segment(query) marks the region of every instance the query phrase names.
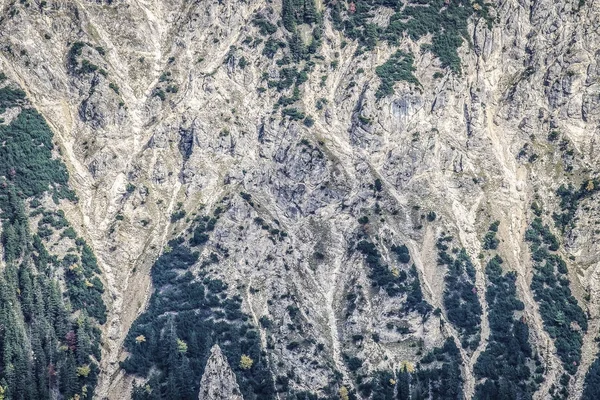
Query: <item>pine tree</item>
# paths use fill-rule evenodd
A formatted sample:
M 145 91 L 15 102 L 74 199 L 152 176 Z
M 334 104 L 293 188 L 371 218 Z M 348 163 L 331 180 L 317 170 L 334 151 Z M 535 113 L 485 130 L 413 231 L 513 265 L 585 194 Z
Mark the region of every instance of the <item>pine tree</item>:
M 72 352 L 69 351 L 66 359 L 61 366 L 59 370 L 60 391 L 66 398 L 70 398 L 77 393 L 78 387 L 76 367 L 77 368 Z
M 304 44 L 300 35 L 298 32 L 294 32 L 291 38 L 289 43 L 290 49 L 290 51 L 295 61 L 297 61 L 301 60 L 304 56 L 305 49 L 304 48 Z
M 16 259 L 18 255 L 19 247 L 18 239 L 17 234 L 13 225 L 5 225 L 2 235 L 2 242 L 4 246 L 4 257 L 6 261 L 10 263 Z
M 304 15 L 303 17 L 304 23 L 311 24 L 315 23 L 317 19 L 317 12 L 314 0 L 304 0 Z
M 282 7 L 282 21 L 285 28 L 290 32 L 295 32 L 296 28 L 296 5 L 294 0 L 283 0 Z
M 76 363 L 74 351 L 78 350 L 77 358 L 90 361 L 90 353 L 95 352 L 100 357 L 98 345 L 99 336 L 94 325 L 84 323 L 80 337 L 74 336 L 75 343 L 70 343 L 72 350 L 65 346 L 67 332 L 75 328 L 69 320 L 70 314 L 65 305 L 62 291 L 58 284 L 56 277 L 60 271 L 56 270 L 58 259 L 46 251 L 42 238 L 37 235 L 31 236 L 29 228 L 29 215 L 25 205 L 25 198 L 43 195 L 57 184 L 61 185 L 61 192 L 52 193 L 55 199 L 67 197 L 73 198 L 66 187 L 68 176 L 64 167 L 52 154 L 52 134 L 42 117 L 29 107 L 25 107 L 11 124 L 0 126 L 0 154 L 0 174 L 9 179 L 0 188 L 0 216 L 3 221 L 1 239 L 6 267 L 0 271 L 0 397 L 12 400 L 29 399 L 49 399 L 55 397 L 68 399 L 81 390 L 83 380 L 90 385 L 86 397 L 91 397 L 97 377 L 97 366 L 90 362 L 90 369 L 88 377 L 79 381 L 76 375 Z M 94 256 L 87 247 L 84 252 L 87 265 L 91 272 L 85 276 L 91 280 L 98 271 Z M 102 289 L 97 285 L 99 289 L 94 291 L 93 310 L 101 310 L 104 305 L 100 296 Z M 64 213 L 60 210 L 53 212 L 40 209 L 45 217 L 56 214 L 64 224 Z
M 34 312 L 33 303 L 33 284 L 31 279 L 29 267 L 27 266 L 22 266 L 19 270 L 19 285 L 21 305 L 22 311 L 25 318 L 25 322 L 30 322 Z
M 410 374 L 406 370 L 405 366 L 400 372 L 398 377 L 397 388 L 397 400 L 410 400 Z
M 582 395 L 581 400 L 592 400 L 597 398 L 598 393 L 600 393 L 600 358 L 597 358 L 591 366 L 585 378 L 584 390 Z

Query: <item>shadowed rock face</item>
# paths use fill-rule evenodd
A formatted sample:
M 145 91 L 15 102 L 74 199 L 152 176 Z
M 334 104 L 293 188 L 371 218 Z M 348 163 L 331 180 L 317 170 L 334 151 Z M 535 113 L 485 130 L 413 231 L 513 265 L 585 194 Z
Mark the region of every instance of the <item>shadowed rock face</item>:
M 553 213 L 562 211 L 556 189 L 571 182 L 576 188 L 599 173 L 598 126 L 600 119 L 599 8 L 591 1 L 513 0 L 491 2 L 494 20 L 491 26 L 478 17 L 469 18 L 465 43 L 459 48 L 462 74 L 453 73 L 431 54 L 427 35 L 414 43 L 407 35 L 394 45 L 380 41 L 373 50 L 358 51 L 358 43 L 340 33 L 323 1 L 315 3 L 324 16 L 321 46 L 293 107 L 313 118 L 313 124 L 282 115 L 281 96 L 294 97 L 292 86 L 279 92 L 273 83 L 282 78 L 290 33 L 278 25 L 283 1 L 206 0 L 48 1 L 45 6 L 0 0 L 0 70 L 23 88 L 54 131 L 61 157 L 68 167 L 80 202 L 66 206 L 67 216 L 93 248 L 103 272 L 109 317 L 103 328 L 103 353 L 97 398 L 129 399 L 132 384 L 142 378 L 125 373 L 118 364 L 128 356 L 123 344 L 131 325 L 147 306 L 152 292 L 151 267 L 170 239 L 192 235 L 187 230 L 196 218 L 224 209 L 207 240 L 196 247 L 198 262 L 188 270 L 197 281 L 206 274 L 227 284 L 227 295 L 240 297 L 247 322 L 257 330 L 274 378 L 288 376 L 290 390 L 337 396 L 342 388 L 358 390 L 358 377 L 368 381 L 375 371 L 396 371 L 407 362 L 415 366 L 428 351 L 451 339 L 458 344 L 465 397 L 471 398 L 480 379 L 473 370 L 489 339 L 486 263 L 496 253 L 502 257 L 505 271 L 515 271 L 517 294 L 525 307 L 516 314 L 529 325 L 528 339 L 543 366 L 538 374 L 544 379 L 533 397 L 546 399 L 564 371 L 530 284 L 536 270 L 524 235 L 534 216 L 531 206 L 535 201 L 543 209 L 542 219 L 560 239 L 560 253 L 568 264 L 567 285 L 588 317 L 589 329 L 582 333 L 582 356 L 567 386 L 569 399 L 579 398 L 587 371 L 595 358 L 600 299 L 600 263 L 597 194 L 590 194 L 574 209 L 574 225 L 563 232 L 554 225 Z M 438 238 L 452 235 L 448 253 L 465 249 L 475 268 L 468 286 L 482 307 L 475 348 L 461 347 L 461 331 L 450 320 L 445 296 L 447 267 L 438 263 Z M 400 48 L 414 54 L 414 74 L 421 86 L 398 81 L 391 96 L 376 98 L 380 80 L 375 70 Z M 199 398 L 234 398 L 235 377 L 218 347 L 212 347 Z M 384 278 L 403 280 L 396 295 L 374 282 L 375 266 Z M 484 238 L 492 221 L 499 221 L 497 249 L 484 249 Z M 410 304 L 414 281 L 431 309 L 424 314 Z M 277 31 L 266 37 L 254 21 L 258 14 L 271 22 Z M 401 263 L 391 247 L 404 244 L 410 252 L 410 263 Z M 378 262 L 356 248 L 362 240 L 375 245 Z M 387 25 L 391 9 L 383 7 L 373 15 L 374 24 Z M 309 46 L 310 28 L 299 23 L 298 36 Z M 274 59 L 263 54 L 269 38 L 276 40 Z M 76 42 L 84 43 L 72 63 L 70 52 Z M 6 124 L 14 110 L 2 114 Z M 219 386 L 219 377 L 230 385 Z
M 201 380 L 200 387 L 199 400 L 243 400 L 235 375 L 231 369 L 219 346 L 215 344 L 210 351 L 210 356 L 207 362 L 204 373 Z

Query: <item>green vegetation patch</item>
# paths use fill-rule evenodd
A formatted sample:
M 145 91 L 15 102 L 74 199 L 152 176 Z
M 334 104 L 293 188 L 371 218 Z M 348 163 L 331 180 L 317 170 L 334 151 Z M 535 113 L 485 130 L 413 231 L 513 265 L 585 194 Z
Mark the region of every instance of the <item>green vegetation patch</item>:
M 499 244 L 499 240 L 496 238 L 496 234 L 498 230 L 499 222 L 497 221 L 493 223 L 489 227 L 488 231 L 484 237 L 483 244 L 483 249 L 488 250 L 496 250 Z
M 464 348 L 475 349 L 479 343 L 480 337 L 482 309 L 475 286 L 475 270 L 470 258 L 464 249 L 458 250 L 453 248 L 452 255 L 446 251 L 450 248 L 447 243 L 452 241 L 452 236 L 445 236 L 438 239 L 436 246 L 438 250 L 438 265 L 444 265 L 448 268 L 444 280 L 446 285 L 443 300 L 448 319 L 458 330 L 462 338 L 461 343 Z
M 379 99 L 394 93 L 394 84 L 399 81 L 405 81 L 417 85 L 421 85 L 413 74 L 415 69 L 413 65 L 414 59 L 413 55 L 402 51 L 398 49 L 383 65 L 376 67 L 376 73 L 381 80 L 381 83 L 375 95 Z
M 581 201 L 600 190 L 600 179 L 591 179 L 582 183 L 578 189 L 575 189 L 571 184 L 567 185 L 562 185 L 557 189 L 556 193 L 560 200 L 560 204 L 561 212 L 552 214 L 555 222 L 556 227 L 560 229 L 562 233 L 572 229 L 575 223 L 575 215 Z
M 596 358 L 596 359 L 591 366 L 585 378 L 584 389 L 582 395 L 581 400 L 596 400 L 600 391 L 600 358 Z
M 442 347 L 435 348 L 422 359 L 415 372 L 412 376 L 413 378 L 410 389 L 411 397 L 398 397 L 403 400 L 431 399 L 440 400 L 459 400 L 464 399 L 463 385 L 464 381 L 461 372 L 462 361 L 459 350 L 452 338 L 448 338 Z M 401 395 L 406 393 L 406 390 L 399 390 Z
M 67 55 L 67 67 L 71 73 L 79 75 L 93 73 L 97 71 L 107 77 L 107 72 L 103 69 L 92 63 L 86 59 L 79 60 L 83 54 L 83 50 L 86 46 L 91 48 L 103 56 L 106 52 L 100 47 L 93 47 L 88 43 L 77 41 L 72 44 Z
M 386 41 L 392 45 L 399 45 L 406 35 L 415 42 L 427 35 L 432 35 L 431 43 L 421 46 L 425 50 L 430 50 L 439 60 L 442 68 L 447 68 L 457 74 L 461 74 L 461 61 L 457 51 L 465 40 L 470 42 L 467 29 L 469 17 L 486 18 L 489 27 L 491 23 L 489 4 L 482 2 L 473 3 L 469 0 L 414 0 L 410 1 L 390 0 L 351 1 L 347 6 L 345 2 L 331 0 L 326 3 L 330 11 L 334 27 L 359 43 L 358 54 L 366 50 L 373 50 L 379 41 Z M 382 65 L 377 68 L 377 74 L 381 80 L 381 84 L 376 93 L 378 99 L 393 94 L 393 84 L 402 80 L 415 85 L 420 85 L 414 75 L 413 54 L 397 51 Z M 385 8 L 391 9 L 393 13 L 386 27 L 373 22 L 374 17 Z
M 556 252 L 559 248 L 558 241 L 547 225 L 543 224 L 541 218 L 535 217 L 526 233 L 525 238 L 530 244 L 530 249 L 533 262 L 534 274 L 531 285 L 535 300 L 538 302 L 545 329 L 554 340 L 558 355 L 563 362 L 563 366 L 569 374 L 575 374 L 581 358 L 582 337 L 588 326 L 586 316 L 571 293 L 569 283 L 567 266 L 565 262 Z
M 7 106 L 15 106 L 23 104 L 25 99 L 25 92 L 18 88 L 11 87 L 10 84 L 0 88 L 0 114 L 5 112 Z M 0 83 L 2 83 L 1 79 Z
M 529 328 L 524 319 L 516 317 L 515 313 L 524 309 L 524 305 L 517 297 L 516 284 L 516 273 L 512 271 L 504 274 L 501 266 L 503 261 L 497 254 L 487 263 L 486 274 L 488 281 L 486 296 L 489 309 L 488 315 L 490 330 L 490 336 L 485 350 L 479 357 L 474 367 L 475 376 L 483 381 L 476 386 L 475 399 L 505 399 L 517 398 L 525 400 L 531 399 L 538 386 L 537 382 L 543 380 L 541 362 L 536 358 L 539 373 L 534 381 L 530 367 L 533 363 L 532 349 L 529 343 Z
M 399 371 L 381 370 L 373 372 L 370 376 L 361 378 L 357 386 L 358 392 L 365 398 L 381 400 L 420 400 L 424 399 L 441 400 L 464 400 L 463 385 L 464 381 L 461 372 L 462 361 L 459 350 L 452 339 L 447 339 L 442 346 L 435 348 L 422 358 L 421 362 L 414 366 L 409 362 L 404 362 Z M 353 391 L 348 391 L 349 396 L 340 398 L 354 399 L 358 398 Z
M 237 296 L 231 297 L 226 294 L 227 285 L 220 280 L 208 277 L 204 269 L 196 276 L 189 269 L 198 262 L 199 254 L 188 247 L 205 243 L 217 220 L 220 210 L 211 217 L 200 218 L 197 225 L 190 230 L 192 234 L 191 244 L 182 237 L 169 242 L 167 250 L 158 258 L 152 269 L 152 280 L 155 291 L 151 296 L 148 308 L 133 324 L 124 343 L 130 355 L 122 364 L 125 371 L 147 378 L 148 384 L 134 388 L 133 399 L 185 399 L 194 400 L 198 398 L 199 385 L 212 344 L 218 343 L 237 377 L 237 381 L 245 399 L 274 399 L 274 390 L 273 380 L 261 347 L 259 333 L 251 323 L 249 317 L 241 311 L 241 298 Z M 219 262 L 215 254 L 210 262 Z
M 54 147 L 52 140 L 52 133 L 42 116 L 36 111 L 26 107 L 9 125 L 0 125 L 0 149 L 0 176 L 15 185 L 18 195 L 23 198 L 42 195 L 45 191 L 49 191 L 59 198 L 67 198 L 75 201 L 75 193 L 68 188 L 68 173 L 66 167 L 58 160 L 53 158 L 52 151 Z
M 408 268 L 410 257 L 408 250 L 405 245 L 397 246 L 392 246 L 391 251 L 396 254 L 398 263 L 391 268 L 385 264 L 380 252 L 375 244 L 366 238 L 357 243 L 356 249 L 365 256 L 365 261 L 369 269 L 369 276 L 373 287 L 379 288 L 383 288 L 389 296 L 398 296 L 406 294 L 405 310 L 408 312 L 413 311 L 417 311 L 424 316 L 428 315 L 432 308 L 423 298 L 420 281 L 415 264 Z
M 296 26 L 300 24 L 312 24 L 317 22 L 318 14 L 316 9 L 315 0 L 283 0 L 282 5 L 282 21 L 284 26 L 288 31 L 293 32 L 296 30 Z
M 281 58 L 276 59 L 276 63 L 279 68 L 278 77 L 271 79 L 267 72 L 263 76 L 269 88 L 276 88 L 280 93 L 292 88 L 293 95 L 287 96 L 282 94 L 277 106 L 289 106 L 300 100 L 299 87 L 308 79 L 308 75 L 314 67 L 318 49 L 321 47 L 323 31 L 323 15 L 316 10 L 315 0 L 283 0 L 281 15 L 275 15 L 271 7 L 256 13 L 252 22 L 258 28 L 260 34 L 267 37 L 263 47 L 262 54 L 271 59 L 275 59 L 277 54 L 281 54 Z M 300 25 L 304 26 L 310 33 L 309 41 L 305 43 L 301 33 Z M 262 39 L 255 41 L 249 40 L 244 43 L 255 48 L 258 43 L 263 43 Z M 281 30 L 277 25 L 283 26 Z M 281 18 L 281 23 L 277 20 Z M 304 118 L 292 120 L 302 120 Z
M 405 35 L 416 41 L 427 35 L 432 35 L 431 44 L 426 47 L 439 59 L 442 67 L 449 67 L 453 72 L 461 74 L 461 62 L 457 52 L 464 40 L 469 40 L 469 35 L 467 29 L 468 20 L 473 16 L 486 19 L 491 25 L 490 6 L 485 2 L 477 2 L 473 3 L 469 0 L 413 0 L 408 2 L 397 0 L 376 0 L 351 2 L 347 8 L 344 2 L 330 0 L 327 4 L 330 9 L 334 26 L 350 38 L 357 40 L 361 47 L 371 51 L 381 39 L 395 45 L 399 44 Z M 387 27 L 380 26 L 372 22 L 372 18 L 383 7 L 391 8 L 394 12 Z
M 40 114 L 30 108 L 22 91 L 5 86 L 0 92 L 1 107 L 21 106 L 22 112 L 8 125 L 0 127 L 0 217 L 2 225 L 1 243 L 6 266 L 0 273 L 0 373 L 2 399 L 38 399 L 71 398 L 92 399 L 98 377 L 98 361 L 101 357 L 100 347 L 101 333 L 96 324 L 105 322 L 105 306 L 100 295 L 103 290 L 102 284 L 95 274 L 99 272 L 94 255 L 69 225 L 62 211 L 52 212 L 43 211 L 39 198 L 49 191 L 57 203 L 59 198 L 75 199 L 74 193 L 67 187 L 68 175 L 65 166 L 53 156 L 52 133 Z M 61 260 L 46 249 L 44 243 L 54 230 L 63 230 L 64 236 L 76 240 L 77 248 Z M 83 276 L 80 282 L 87 282 L 79 293 L 75 293 L 68 271 L 69 267 L 81 268 Z M 30 219 L 43 213 L 36 235 L 30 231 Z M 29 197 L 31 208 L 37 208 L 32 215 L 27 215 L 25 202 Z M 68 292 L 62 293 L 58 280 L 65 277 Z

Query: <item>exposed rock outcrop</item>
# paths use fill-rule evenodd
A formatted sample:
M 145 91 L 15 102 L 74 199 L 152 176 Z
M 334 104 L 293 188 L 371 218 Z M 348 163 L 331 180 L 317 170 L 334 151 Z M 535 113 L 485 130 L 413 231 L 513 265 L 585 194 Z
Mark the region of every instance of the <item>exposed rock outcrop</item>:
M 335 379 L 351 390 L 358 390 L 357 377 L 414 363 L 449 338 L 461 342 L 444 309 L 445 268 L 437 263 L 437 238 L 447 235 L 474 260 L 477 295 L 486 310 L 483 238 L 492 221 L 500 220 L 498 252 L 507 270 L 515 271 L 519 297 L 525 305 L 521 316 L 530 326 L 529 340 L 542 361 L 539 374 L 544 380 L 533 398 L 546 399 L 562 377 L 560 362 L 531 288 L 533 266 L 525 237 L 534 201 L 544 206 L 543 221 L 554 228 L 552 214 L 561 209 L 556 188 L 596 176 L 599 170 L 600 70 L 600 9 L 595 1 L 515 0 L 493 1 L 493 23 L 471 17 L 463 33 L 473 39 L 459 47 L 462 74 L 453 73 L 432 55 L 430 37 L 415 42 L 406 34 L 396 43 L 380 42 L 368 52 L 338 30 L 325 4 L 338 3 L 350 10 L 352 2 L 315 2 L 324 15 L 319 52 L 298 92 L 297 107 L 312 118 L 304 123 L 282 115 L 282 96 L 294 97 L 293 88 L 278 90 L 276 83 L 286 65 L 283 28 L 276 23 L 283 4 L 278 0 L 16 1 L 0 0 L 0 69 L 20 84 L 53 129 L 80 202 L 67 210 L 68 218 L 80 228 L 98 256 L 105 283 L 109 320 L 103 327 L 104 342 L 97 398 L 126 399 L 136 378 L 119 368 L 126 355 L 123 344 L 130 326 L 147 305 L 152 289 L 149 269 L 171 238 L 188 235 L 189 224 L 208 210 L 224 207 L 209 240 L 197 248 L 199 260 L 189 272 L 198 280 L 207 274 L 226 283 L 228 295 L 239 297 L 249 323 L 258 330 L 274 376 L 295 376 L 286 383 L 293 390 L 327 395 Z M 600 212 L 591 198 L 576 211 L 576 226 L 561 238 L 561 251 L 568 262 L 570 287 L 582 308 L 589 309 L 590 328 L 584 336 L 582 361 L 568 384 L 570 400 L 578 399 L 586 372 L 596 355 L 594 339 L 600 319 L 600 232 L 597 227 Z M 435 309 L 425 318 L 413 309 L 407 310 L 408 291 L 394 297 L 374 283 L 367 256 L 355 250 L 362 239 L 371 241 L 379 251 L 381 264 L 402 278 L 414 263 L 424 300 Z M 376 98 L 380 79 L 375 71 L 399 48 L 414 52 L 414 73 L 420 87 L 397 81 L 393 95 Z M 199 396 L 238 396 L 235 377 L 217 346 L 213 348 Z M 478 381 L 473 370 L 489 336 L 487 323 L 482 324 L 481 346 L 474 352 L 461 351 L 466 398 L 472 397 Z M 268 40 L 260 31 L 257 16 L 273 18 L 273 59 L 264 54 Z M 391 248 L 404 243 L 410 251 L 411 265 L 400 266 Z M 372 22 L 386 26 L 392 10 L 385 5 Z M 73 64 L 68 55 L 77 41 L 85 45 Z M 309 42 L 305 24 L 298 25 L 298 37 Z
M 199 400 L 244 400 L 236 380 L 236 376 L 229 365 L 218 344 L 215 344 L 211 349 L 209 358 L 206 365 L 205 370 L 200 383 L 200 387 Z

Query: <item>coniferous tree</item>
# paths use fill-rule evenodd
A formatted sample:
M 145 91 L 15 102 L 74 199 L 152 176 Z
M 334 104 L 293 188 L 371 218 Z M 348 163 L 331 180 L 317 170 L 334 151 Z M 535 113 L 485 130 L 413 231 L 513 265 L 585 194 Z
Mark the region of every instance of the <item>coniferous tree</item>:
M 397 388 L 397 400 L 411 400 L 410 393 L 410 373 L 407 372 L 405 367 L 400 372 L 398 377 Z
M 311 24 L 316 22 L 317 20 L 317 12 L 315 2 L 314 0 L 304 0 L 304 14 L 303 19 L 304 23 Z
M 285 28 L 290 32 L 294 32 L 296 29 L 296 12 L 295 8 L 296 4 L 295 0 L 283 0 L 282 7 L 282 21 Z

